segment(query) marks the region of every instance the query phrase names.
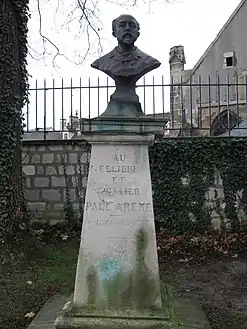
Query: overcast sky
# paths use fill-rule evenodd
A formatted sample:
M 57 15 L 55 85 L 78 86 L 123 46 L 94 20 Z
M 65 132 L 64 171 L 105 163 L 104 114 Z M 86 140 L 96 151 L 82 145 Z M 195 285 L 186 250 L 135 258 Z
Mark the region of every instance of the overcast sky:
M 153 74 L 158 82 L 163 74 L 165 83 L 169 83 L 169 49 L 177 44 L 185 46 L 186 66 L 187 70 L 194 66 L 241 0 L 173 0 L 169 5 L 161 0 L 156 0 L 150 8 L 146 5 L 140 5 L 135 8 L 122 8 L 106 1 L 100 0 L 99 15 L 103 25 L 100 34 L 102 41 L 103 54 L 109 51 L 116 45 L 116 41 L 111 34 L 111 21 L 122 13 L 130 13 L 136 17 L 140 24 L 141 35 L 137 42 L 137 46 L 143 51 L 159 60 L 162 64 L 159 69 L 148 74 L 147 79 L 152 79 Z M 56 58 L 54 69 L 52 61 L 56 52 L 54 47 L 48 44 L 45 45 L 48 55 L 41 56 L 44 48 L 39 33 L 39 18 L 37 10 L 37 0 L 30 0 L 30 6 L 32 17 L 29 23 L 29 37 L 30 53 L 39 60 L 34 59 L 29 55 L 28 62 L 28 68 L 30 76 L 30 86 L 34 85 L 34 79 L 38 79 L 39 84 L 43 84 L 43 78 L 47 79 L 48 86 L 54 77 L 57 85 L 61 85 L 61 78 L 64 78 L 64 84 L 68 85 L 72 76 L 74 85 L 79 85 L 79 78 L 82 77 L 82 84 L 87 84 L 89 76 L 92 84 L 96 84 L 98 75 L 103 83 L 105 83 L 105 75 L 91 68 L 90 64 L 98 57 L 96 35 L 90 34 L 92 46 L 91 52 L 82 65 L 75 65 L 84 55 L 88 46 L 86 34 L 80 36 L 78 18 L 69 24 L 64 24 L 68 19 L 68 14 L 73 8 L 71 4 L 75 0 L 41 0 L 42 26 L 42 33 L 49 38 L 70 61 L 60 56 Z M 34 111 L 34 98 L 31 98 L 30 110 Z M 65 117 L 71 114 L 67 103 Z M 39 113 L 43 111 L 42 102 L 40 98 L 39 103 L 40 108 Z M 61 109 L 56 110 L 57 118 L 61 115 Z M 32 127 L 35 120 L 31 114 L 30 119 Z M 74 19 L 79 12 L 74 14 Z M 59 1 L 59 9 L 56 8 Z

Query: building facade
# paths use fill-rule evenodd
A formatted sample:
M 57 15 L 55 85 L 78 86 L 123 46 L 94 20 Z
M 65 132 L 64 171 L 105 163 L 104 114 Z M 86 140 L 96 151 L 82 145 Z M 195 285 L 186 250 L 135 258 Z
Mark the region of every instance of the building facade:
M 170 49 L 170 78 L 171 86 L 170 109 L 173 127 L 175 128 L 174 133 L 176 136 L 181 132 L 181 128 L 188 128 L 188 132 L 192 135 L 219 135 L 229 130 L 234 126 L 239 125 L 241 121 L 246 119 L 247 69 L 247 40 L 246 36 L 247 32 L 247 0 L 243 0 L 238 6 L 205 52 L 193 68 L 189 70 L 185 70 L 185 55 L 183 46 L 175 46 Z

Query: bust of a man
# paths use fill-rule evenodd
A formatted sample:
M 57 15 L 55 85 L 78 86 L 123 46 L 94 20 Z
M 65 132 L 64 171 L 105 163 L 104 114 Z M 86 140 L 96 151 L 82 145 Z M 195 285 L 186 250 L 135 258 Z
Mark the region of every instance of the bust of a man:
M 159 67 L 161 63 L 157 60 L 139 50 L 134 44 L 140 34 L 139 30 L 140 28 L 139 24 L 133 16 L 129 15 L 122 15 L 112 21 L 112 35 L 117 38 L 118 44 L 112 51 L 97 60 L 91 64 L 92 67 L 105 73 L 115 81 L 116 89 L 113 95 L 111 95 L 111 101 L 124 102 L 138 102 L 139 99 L 135 91 L 137 81 L 147 73 Z

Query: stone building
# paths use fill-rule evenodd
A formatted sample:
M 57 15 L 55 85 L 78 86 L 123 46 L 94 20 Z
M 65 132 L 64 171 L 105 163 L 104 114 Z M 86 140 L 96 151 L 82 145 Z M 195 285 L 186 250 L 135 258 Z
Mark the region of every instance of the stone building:
M 184 47 L 180 45 L 171 48 L 169 61 L 170 65 L 170 81 L 171 85 L 170 98 L 171 125 L 173 129 L 173 135 L 185 134 L 194 135 L 219 135 L 229 130 L 247 118 L 246 96 L 247 92 L 246 84 L 247 80 L 247 40 L 246 36 L 247 30 L 247 0 L 242 0 L 238 6 L 193 68 L 185 71 L 185 67 L 186 62 L 185 57 Z

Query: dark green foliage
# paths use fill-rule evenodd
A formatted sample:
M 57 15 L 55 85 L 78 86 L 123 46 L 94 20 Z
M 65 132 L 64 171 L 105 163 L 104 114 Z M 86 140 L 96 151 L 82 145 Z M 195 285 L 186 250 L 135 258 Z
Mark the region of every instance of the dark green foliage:
M 71 200 L 70 194 L 69 183 L 66 166 L 65 164 L 64 157 L 62 157 L 62 163 L 65 180 L 66 188 L 65 200 L 64 207 L 65 223 L 69 229 L 70 228 L 81 227 L 82 223 L 84 206 L 85 196 L 83 185 L 83 165 L 78 158 L 77 165 L 78 175 L 74 177 L 75 191 L 76 197 L 79 207 L 79 212 L 75 211 L 74 206 Z M 77 145 L 82 147 L 82 151 L 84 149 L 87 154 L 87 158 L 86 171 L 88 175 L 90 145 L 86 141 Z
M 71 227 L 75 227 L 77 223 L 77 218 L 73 205 L 71 201 L 70 194 L 68 186 L 68 179 L 66 167 L 64 162 L 64 158 L 62 156 L 62 162 L 65 180 L 66 186 L 66 188 L 65 193 L 66 191 L 65 198 L 64 209 L 65 219 L 65 223 Z
M 243 190 L 242 197 L 240 202 L 241 206 L 246 212 L 247 208 L 247 167 L 246 163 L 247 157 L 247 139 L 241 138 L 211 138 L 193 137 L 195 138 L 171 139 L 167 139 L 155 142 L 150 148 L 150 161 L 153 189 L 154 209 L 156 220 L 156 226 L 158 230 L 162 227 L 169 233 L 178 234 L 189 232 L 195 232 L 202 233 L 212 228 L 210 211 L 206 201 L 205 193 L 208 191 L 209 187 L 214 185 L 215 177 L 215 169 L 219 172 L 223 182 L 225 209 L 226 218 L 230 221 L 231 227 L 234 232 L 240 230 L 239 220 L 237 214 L 236 196 L 239 191 Z M 188 183 L 183 183 L 182 179 L 186 179 Z M 191 220 L 192 213 L 194 220 Z M 218 209 L 221 205 L 217 204 Z
M 1 0 L 0 5 L 0 43 L 1 47 L 0 56 L 0 240 L 3 244 L 9 239 L 14 240 L 23 240 L 23 236 L 29 232 L 29 220 L 28 213 L 24 199 L 22 184 L 21 151 L 22 119 L 22 107 L 27 102 L 28 88 L 28 76 L 26 68 L 27 44 L 28 0 Z

